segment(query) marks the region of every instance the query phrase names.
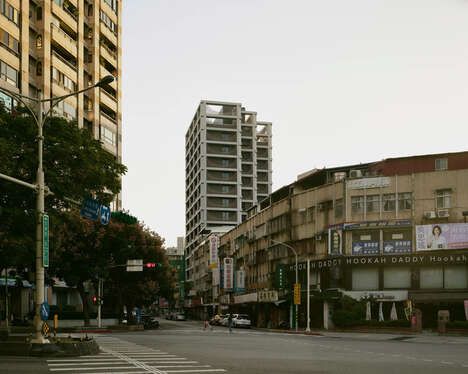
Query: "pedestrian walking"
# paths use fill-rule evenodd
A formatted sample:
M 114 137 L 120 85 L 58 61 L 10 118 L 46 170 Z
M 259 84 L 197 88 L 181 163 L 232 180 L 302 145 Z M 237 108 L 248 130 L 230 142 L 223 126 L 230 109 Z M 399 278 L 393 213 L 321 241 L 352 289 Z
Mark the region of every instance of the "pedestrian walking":
M 228 317 L 228 321 L 229 333 L 232 333 L 232 314 L 229 314 Z
M 204 323 L 204 330 L 205 332 L 208 327 L 208 322 L 205 318 Z

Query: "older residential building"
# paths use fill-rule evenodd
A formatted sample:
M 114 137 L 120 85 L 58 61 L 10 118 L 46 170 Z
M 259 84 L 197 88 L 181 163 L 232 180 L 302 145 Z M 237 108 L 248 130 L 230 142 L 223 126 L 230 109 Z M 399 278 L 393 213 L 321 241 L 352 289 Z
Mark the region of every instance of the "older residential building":
M 371 300 L 382 305 L 383 318 L 388 319 L 394 302 L 399 319 L 404 319 L 417 308 L 422 312 L 423 326 L 435 326 L 438 309 L 450 310 L 452 320 L 464 320 L 463 300 L 468 300 L 468 189 L 468 152 L 395 158 L 371 163 L 316 170 L 301 175 L 298 180 L 272 193 L 269 197 L 250 209 L 246 220 L 220 238 L 219 256 L 233 258 L 236 270 L 242 269 L 245 273 L 245 291 L 237 293 L 235 289 L 220 289 L 220 297 L 215 302 L 228 305 L 233 310 L 250 313 L 254 322 L 260 326 L 276 326 L 282 321 L 295 321 L 292 294 L 295 272 L 293 249 L 297 252 L 299 281 L 302 285 L 301 302 L 299 309 L 299 325 L 306 327 L 307 278 L 311 285 L 311 325 L 317 327 L 332 325 L 333 310 L 340 306 L 336 301 L 343 294 L 358 300 Z M 307 276 L 307 260 L 311 270 Z
M 175 289 L 173 297 L 174 304 L 171 306 L 176 309 L 182 308 L 184 304 L 185 290 L 185 272 L 184 249 L 184 237 L 177 237 L 177 247 L 172 247 L 166 248 L 166 254 L 168 258 L 169 264 L 176 279 Z
M 37 97 L 41 94 L 45 98 L 63 95 L 88 87 L 107 75 L 113 75 L 116 79 L 111 84 L 88 91 L 84 94 L 67 98 L 56 107 L 55 114 L 77 122 L 78 126 L 89 128 L 97 139 L 101 140 L 105 149 L 114 155 L 120 162 L 122 157 L 121 134 L 121 40 L 121 22 L 122 4 L 120 0 L 56 0 L 50 1 L 28 0 L 0 0 L 0 86 L 24 95 Z M 12 105 L 12 99 L 0 92 L 0 100 L 8 107 Z M 119 198 L 113 206 L 117 209 L 122 206 Z
M 257 113 L 245 110 L 240 103 L 212 101 L 201 101 L 187 132 L 185 145 L 186 153 L 186 241 L 185 246 L 187 282 L 195 282 L 195 275 L 206 276 L 208 269 L 197 263 L 197 248 L 202 245 L 206 234 L 217 231 L 221 227 L 234 227 L 246 218 L 246 211 L 271 193 L 272 180 L 271 155 L 271 123 L 257 121 Z M 192 287 L 190 296 L 195 296 L 197 287 Z

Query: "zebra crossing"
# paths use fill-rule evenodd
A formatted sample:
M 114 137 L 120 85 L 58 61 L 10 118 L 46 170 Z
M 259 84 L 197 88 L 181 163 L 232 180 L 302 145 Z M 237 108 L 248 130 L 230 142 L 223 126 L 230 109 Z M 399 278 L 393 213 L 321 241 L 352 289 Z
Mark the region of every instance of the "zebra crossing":
M 180 357 L 170 353 L 121 340 L 117 338 L 105 336 L 97 336 L 96 339 L 101 349 L 102 353 L 95 355 L 77 357 L 49 359 L 47 361 L 49 371 L 58 374 L 78 373 L 87 374 L 101 374 L 105 373 L 126 374 L 154 373 L 158 374 L 181 373 L 217 373 L 226 372 L 226 369 L 214 368 L 208 364 L 203 364 L 185 357 Z

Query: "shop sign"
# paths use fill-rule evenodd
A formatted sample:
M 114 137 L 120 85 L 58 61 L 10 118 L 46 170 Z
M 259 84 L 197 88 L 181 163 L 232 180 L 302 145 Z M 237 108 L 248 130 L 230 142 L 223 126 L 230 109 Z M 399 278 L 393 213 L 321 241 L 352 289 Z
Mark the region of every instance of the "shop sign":
M 220 283 L 220 271 L 219 267 L 215 267 L 217 268 L 212 269 L 212 285 L 215 286 L 219 285 Z
M 356 300 L 365 300 L 370 298 L 382 301 L 404 301 L 408 299 L 408 291 L 403 290 L 399 291 L 342 291 L 342 294 L 350 297 Z
M 233 288 L 233 258 L 226 257 L 225 259 L 224 257 L 224 272 L 223 276 L 224 280 L 223 285 L 225 290 L 232 290 Z
M 404 219 L 405 220 L 386 220 L 372 221 L 368 221 L 353 223 L 343 223 L 343 230 L 352 230 L 365 229 L 374 228 L 397 227 L 408 227 L 412 225 L 412 221 Z
M 209 267 L 211 269 L 218 267 L 218 253 L 219 239 L 217 235 L 211 235 L 209 239 L 209 248 L 210 252 Z
M 460 249 L 468 248 L 468 223 L 454 223 L 450 224 L 443 224 L 421 225 L 416 225 L 416 251 L 429 250 Z
M 449 264 L 464 264 L 468 263 L 468 255 L 461 254 L 445 255 L 414 255 L 391 255 L 369 256 L 348 256 L 339 258 L 313 261 L 310 262 L 310 266 L 312 270 L 338 267 L 339 266 L 348 266 L 357 265 L 361 266 L 384 265 L 403 265 L 407 264 L 412 265 L 426 265 Z M 294 266 L 292 266 L 290 271 L 294 271 Z
M 355 255 L 369 255 L 380 254 L 380 242 L 378 241 L 360 241 L 358 242 L 353 242 L 352 245 L 352 254 Z
M 329 254 L 332 255 L 341 255 L 342 253 L 342 229 L 331 228 L 330 227 L 328 236 Z
M 464 300 L 464 305 L 465 317 L 468 322 L 468 300 Z
M 364 178 L 352 180 L 348 180 L 347 183 L 347 188 L 350 189 L 364 189 L 377 188 L 386 187 L 390 186 L 390 178 L 388 177 L 374 177 L 372 178 Z
M 278 301 L 278 292 L 275 290 L 272 290 L 268 291 L 259 291 L 258 294 L 258 302 L 274 302 Z
M 384 254 L 391 254 L 406 253 L 410 253 L 412 249 L 412 241 L 410 240 L 390 240 L 388 241 L 384 241 L 383 244 L 383 250 Z
M 257 302 L 258 300 L 258 294 L 256 293 L 249 293 L 249 294 L 234 296 L 234 302 L 235 304 L 239 304 L 253 302 Z
M 235 286 L 236 292 L 243 292 L 245 289 L 245 271 L 243 270 L 239 270 L 237 271 L 236 272 L 236 279 Z

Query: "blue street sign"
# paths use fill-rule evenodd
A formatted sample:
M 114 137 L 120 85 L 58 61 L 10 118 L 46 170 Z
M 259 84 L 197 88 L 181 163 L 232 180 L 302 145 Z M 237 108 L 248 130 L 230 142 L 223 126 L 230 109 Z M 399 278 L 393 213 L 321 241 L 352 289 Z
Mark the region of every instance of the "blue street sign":
M 95 221 L 99 218 L 99 213 L 101 205 L 100 204 L 97 200 L 89 198 L 88 198 L 84 200 L 84 201 L 80 211 L 80 215 L 85 218 Z
M 46 321 L 47 321 L 50 313 L 50 309 L 49 305 L 46 301 L 42 303 L 40 307 L 40 312 L 41 320 Z
M 101 204 L 100 211 L 100 218 L 101 224 L 106 225 L 109 223 L 111 215 L 111 212 L 110 207 L 102 205 Z

